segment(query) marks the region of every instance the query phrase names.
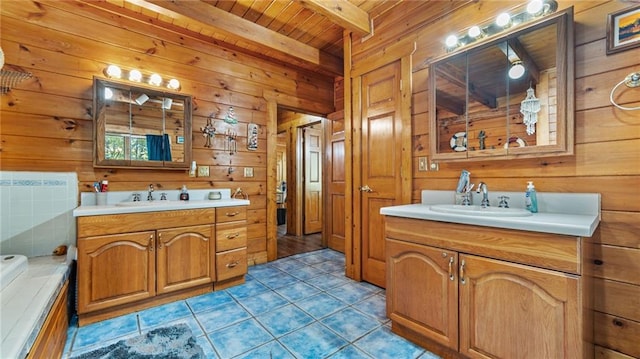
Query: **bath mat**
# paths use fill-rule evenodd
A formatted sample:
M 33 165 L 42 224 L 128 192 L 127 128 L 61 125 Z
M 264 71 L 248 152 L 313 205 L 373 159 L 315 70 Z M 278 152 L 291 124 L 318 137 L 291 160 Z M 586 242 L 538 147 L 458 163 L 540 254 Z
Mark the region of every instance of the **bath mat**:
M 205 358 L 203 350 L 197 343 L 189 327 L 185 324 L 179 324 L 179 325 L 154 329 L 145 334 L 127 339 L 124 339 L 116 343 L 88 352 L 73 356 L 69 359 L 201 359 Z

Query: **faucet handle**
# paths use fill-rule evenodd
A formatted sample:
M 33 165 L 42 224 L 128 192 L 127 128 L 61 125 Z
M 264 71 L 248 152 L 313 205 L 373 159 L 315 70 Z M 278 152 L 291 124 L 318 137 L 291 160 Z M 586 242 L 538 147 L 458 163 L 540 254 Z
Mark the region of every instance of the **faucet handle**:
M 507 196 L 503 196 L 505 195 L 497 197 L 501 200 L 500 201 L 498 207 L 503 208 L 509 208 L 508 202 L 506 201 L 510 198 Z
M 138 193 L 133 193 L 133 201 L 136 202 L 141 201 L 141 195 Z
M 161 193 L 161 197 L 160 200 L 167 200 L 166 193 L 162 192 L 164 193 Z

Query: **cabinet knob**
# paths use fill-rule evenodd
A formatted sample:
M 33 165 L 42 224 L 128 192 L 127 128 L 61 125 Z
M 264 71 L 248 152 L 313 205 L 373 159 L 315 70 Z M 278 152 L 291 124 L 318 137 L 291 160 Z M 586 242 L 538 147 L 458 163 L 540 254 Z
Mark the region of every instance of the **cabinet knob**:
M 239 261 L 236 261 L 229 263 L 225 266 L 228 268 L 232 268 L 236 267 L 239 263 Z
M 233 217 L 239 214 L 239 212 L 228 212 L 227 211 L 226 216 L 231 217 Z
M 237 233 L 233 234 L 229 234 L 225 237 L 228 239 L 233 239 L 239 236 L 240 234 L 241 233 Z

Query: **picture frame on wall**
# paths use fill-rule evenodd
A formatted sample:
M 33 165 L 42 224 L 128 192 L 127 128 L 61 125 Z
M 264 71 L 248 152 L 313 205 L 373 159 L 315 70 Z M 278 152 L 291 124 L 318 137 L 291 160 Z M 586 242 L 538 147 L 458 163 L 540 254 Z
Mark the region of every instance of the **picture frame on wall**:
M 613 13 L 608 14 L 607 21 L 607 55 L 608 55 L 635 48 L 640 46 L 640 5 L 636 5 Z
M 248 150 L 254 151 L 258 149 L 258 141 L 259 129 L 259 125 L 253 123 L 249 123 L 248 125 L 247 138 L 247 146 Z

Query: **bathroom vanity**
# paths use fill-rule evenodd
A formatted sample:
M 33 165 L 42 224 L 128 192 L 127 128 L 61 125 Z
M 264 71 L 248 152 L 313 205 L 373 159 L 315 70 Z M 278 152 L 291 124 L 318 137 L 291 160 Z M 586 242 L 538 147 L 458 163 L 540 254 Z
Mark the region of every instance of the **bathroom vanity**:
M 584 273 L 585 259 L 590 258 L 583 241 L 594 234 L 599 222 L 599 194 L 558 195 L 542 194 L 541 213 L 521 217 L 498 214 L 480 215 L 440 212 L 434 204 L 454 193 L 443 191 L 424 191 L 422 204 L 384 207 L 387 266 L 387 315 L 391 319 L 394 332 L 447 357 L 492 358 L 583 358 L 593 356 L 591 321 L 588 316 L 591 301 L 588 277 Z M 580 206 L 573 213 L 566 203 L 573 203 Z
M 227 198 L 222 200 L 170 201 L 154 201 L 157 203 L 119 203 L 102 206 L 87 206 L 76 209 L 78 241 L 78 308 L 79 324 L 83 325 L 137 310 L 243 283 L 247 269 L 246 208 L 249 200 L 236 200 Z

